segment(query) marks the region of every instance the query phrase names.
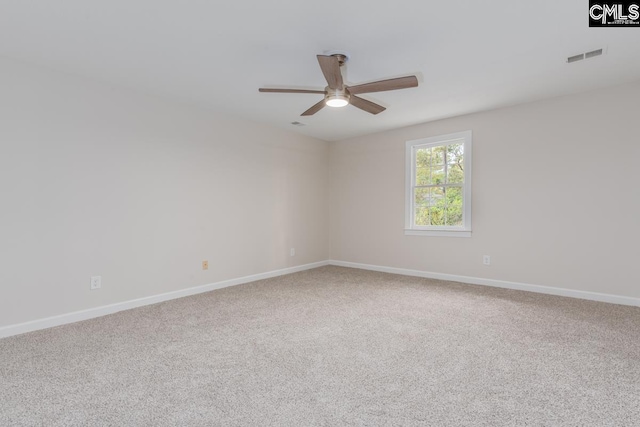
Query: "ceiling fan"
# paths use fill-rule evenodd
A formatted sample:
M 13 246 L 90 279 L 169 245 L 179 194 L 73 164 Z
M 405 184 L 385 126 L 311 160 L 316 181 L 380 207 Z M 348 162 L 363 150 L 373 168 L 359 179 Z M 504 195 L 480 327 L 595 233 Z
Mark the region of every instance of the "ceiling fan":
M 344 84 L 340 68 L 348 59 L 348 55 L 341 53 L 335 53 L 330 55 L 317 55 L 318 62 L 328 84 L 324 91 L 318 90 L 259 88 L 259 92 L 286 93 L 302 93 L 323 94 L 325 98 L 301 114 L 301 116 L 310 116 L 322 109 L 326 105 L 332 107 L 343 107 L 349 104 L 375 115 L 387 109 L 382 106 L 357 96 L 359 94 L 394 90 L 415 87 L 419 86 L 416 76 L 409 76 L 377 81 L 348 87 Z

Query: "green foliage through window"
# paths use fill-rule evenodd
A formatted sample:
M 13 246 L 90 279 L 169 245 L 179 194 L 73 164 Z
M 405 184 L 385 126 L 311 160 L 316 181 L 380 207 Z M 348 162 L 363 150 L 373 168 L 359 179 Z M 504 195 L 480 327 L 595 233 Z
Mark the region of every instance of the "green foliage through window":
M 414 150 L 415 170 L 413 193 L 414 201 L 414 225 L 419 226 L 463 226 L 464 174 L 464 144 L 460 142 L 429 147 L 419 147 Z

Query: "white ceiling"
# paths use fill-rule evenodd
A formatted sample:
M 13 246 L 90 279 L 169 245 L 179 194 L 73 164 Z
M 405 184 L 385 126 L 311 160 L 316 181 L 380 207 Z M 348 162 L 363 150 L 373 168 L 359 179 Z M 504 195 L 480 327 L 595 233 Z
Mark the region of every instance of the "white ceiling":
M 3 0 L 0 4 L 0 55 L 198 104 L 326 140 L 338 140 L 402 126 L 640 79 L 640 28 L 588 28 L 588 3 L 584 0 L 498 0 L 486 1 L 397 0 L 382 2 L 359 0 L 330 0 L 311 2 L 296 0 L 251 0 L 234 2 L 215 0 L 115 0 L 103 1 L 73 0 Z M 314 56 L 329 50 L 345 50 L 352 56 L 344 71 L 347 85 L 416 73 L 420 82 L 419 88 L 361 95 L 388 108 L 376 117 L 351 106 L 339 109 L 326 108 L 310 118 L 298 115 L 322 98 L 318 95 L 257 93 L 258 86 L 323 89 L 326 84 Z M 567 65 L 565 57 L 603 47 L 607 49 L 607 55 Z M 291 121 L 303 122 L 305 127 L 293 127 Z

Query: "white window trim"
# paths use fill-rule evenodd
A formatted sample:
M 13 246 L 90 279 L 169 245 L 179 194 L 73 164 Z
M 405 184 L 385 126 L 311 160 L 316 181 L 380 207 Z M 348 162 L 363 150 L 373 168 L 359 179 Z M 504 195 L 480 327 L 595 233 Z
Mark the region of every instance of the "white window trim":
M 406 173 L 405 186 L 405 235 L 424 236 L 471 237 L 471 184 L 472 162 L 472 131 L 465 131 L 456 133 L 409 141 L 406 142 L 405 169 Z M 414 151 L 416 147 L 427 147 L 441 145 L 451 142 L 464 140 L 464 195 L 463 226 L 459 227 L 441 226 L 413 226 L 413 218 L 414 213 L 413 204 L 412 189 L 414 185 L 415 171 Z

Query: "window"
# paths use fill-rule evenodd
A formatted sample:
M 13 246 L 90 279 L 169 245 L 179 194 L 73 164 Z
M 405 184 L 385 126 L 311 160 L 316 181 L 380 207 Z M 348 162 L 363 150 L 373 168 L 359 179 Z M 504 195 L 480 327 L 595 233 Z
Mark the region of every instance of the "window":
M 471 155 L 472 135 L 471 131 L 457 133 L 406 142 L 406 169 L 405 234 L 413 235 L 471 237 Z

